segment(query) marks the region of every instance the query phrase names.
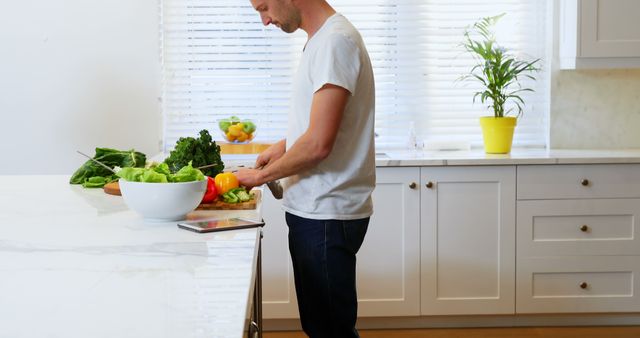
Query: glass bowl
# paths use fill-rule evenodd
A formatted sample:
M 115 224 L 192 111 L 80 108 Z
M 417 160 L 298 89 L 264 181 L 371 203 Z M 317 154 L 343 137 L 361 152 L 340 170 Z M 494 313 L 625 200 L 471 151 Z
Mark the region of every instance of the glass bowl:
M 255 138 L 256 132 L 256 125 L 252 119 L 245 119 L 241 120 L 237 118 L 233 117 L 228 119 L 221 119 L 217 121 L 219 129 L 223 137 L 227 142 L 237 144 L 245 144 L 251 142 Z

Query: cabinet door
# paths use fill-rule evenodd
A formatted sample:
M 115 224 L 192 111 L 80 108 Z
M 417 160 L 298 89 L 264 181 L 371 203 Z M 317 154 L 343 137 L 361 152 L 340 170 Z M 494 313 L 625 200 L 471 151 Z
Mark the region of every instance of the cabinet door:
M 485 166 L 481 167 L 444 167 L 422 168 L 421 175 L 421 301 L 421 314 L 426 315 L 485 314 L 512 314 L 515 310 L 515 166 Z
M 268 319 L 279 318 L 299 318 L 290 257 L 288 249 L 288 230 L 284 216 L 284 212 L 281 208 L 281 201 L 275 199 L 269 190 L 265 188 L 262 195 L 261 211 L 265 224 L 263 231 L 264 237 L 262 241 L 262 265 L 263 317 Z
M 373 194 L 374 212 L 363 244 L 357 256 L 357 281 L 359 305 L 359 316 L 419 316 L 419 203 L 420 197 L 419 168 L 377 168 L 377 184 Z M 416 187 L 411 187 L 414 182 Z
M 637 14 L 640 13 L 640 1 L 634 0 L 582 0 L 580 11 L 580 29 L 581 35 L 580 56 L 585 57 L 640 57 L 640 21 Z

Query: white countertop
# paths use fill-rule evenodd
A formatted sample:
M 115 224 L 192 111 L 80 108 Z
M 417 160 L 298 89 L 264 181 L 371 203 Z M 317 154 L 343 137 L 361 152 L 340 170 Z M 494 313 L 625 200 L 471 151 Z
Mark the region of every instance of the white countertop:
M 454 166 L 487 165 L 561 164 L 634 163 L 640 163 L 640 149 L 618 150 L 580 150 L 560 149 L 556 150 L 534 149 L 512 149 L 511 154 L 486 154 L 483 149 L 465 151 L 415 151 L 400 149 L 376 149 L 376 167 L 425 166 Z M 227 167 L 242 165 L 252 167 L 258 154 L 248 154 L 246 155 L 223 155 L 222 159 Z
M 376 154 L 376 166 L 381 167 L 406 166 L 458 166 L 481 165 L 510 165 L 533 164 L 585 164 L 608 163 L 640 163 L 640 149 L 622 150 L 555 150 L 533 149 L 512 149 L 511 154 L 486 154 L 483 149 L 467 151 L 436 151 L 378 150 Z
M 242 337 L 249 306 L 254 277 L 259 229 L 252 229 L 204 234 L 179 229 L 175 223 L 147 223 L 127 208 L 120 196 L 105 195 L 101 189 L 86 189 L 68 184 L 69 176 L 0 176 L 0 338 L 40 337 L 111 337 L 177 337 Z M 245 217 L 257 218 L 260 211 L 220 211 L 220 215 L 236 214 Z

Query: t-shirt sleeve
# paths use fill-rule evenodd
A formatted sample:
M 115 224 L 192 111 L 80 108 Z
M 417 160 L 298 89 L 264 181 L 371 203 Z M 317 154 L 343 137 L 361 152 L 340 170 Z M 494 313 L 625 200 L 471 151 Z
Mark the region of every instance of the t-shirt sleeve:
M 347 36 L 340 34 L 333 34 L 329 38 L 326 44 L 320 48 L 315 56 L 314 62 L 312 66 L 311 77 L 314 93 L 327 84 L 339 86 L 348 90 L 354 96 L 361 65 L 360 58 L 360 51 L 357 45 Z

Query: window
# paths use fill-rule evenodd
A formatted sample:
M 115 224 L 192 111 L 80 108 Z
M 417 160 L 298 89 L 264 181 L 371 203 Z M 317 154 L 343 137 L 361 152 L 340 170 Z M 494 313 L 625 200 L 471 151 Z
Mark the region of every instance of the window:
M 359 29 L 370 53 L 376 78 L 376 127 L 378 148 L 405 146 L 410 123 L 414 122 L 419 139 L 427 141 L 463 141 L 479 147 L 482 141 L 478 117 L 489 114 L 481 103 L 472 104 L 473 92 L 479 88 L 476 83 L 455 81 L 471 69 L 474 60 L 460 48 L 464 29 L 481 17 L 507 13 L 496 28 L 498 43 L 530 58 L 543 58 L 543 71 L 536 74 L 537 80 L 523 83 L 536 91 L 522 96 L 528 104 L 515 132 L 514 146 L 541 147 L 547 146 L 549 98 L 549 63 L 551 52 L 549 1 L 533 0 L 329 0 L 331 4 Z M 258 125 L 256 141 L 271 141 L 283 138 L 285 134 L 291 83 L 306 36 L 302 31 L 287 35 L 275 27 L 263 27 L 258 14 L 247 0 L 162 0 L 163 103 L 165 151 L 173 145 L 178 137 L 198 134 L 199 129 L 208 128 L 218 140 L 222 139 L 215 120 L 235 115 L 256 120 Z

